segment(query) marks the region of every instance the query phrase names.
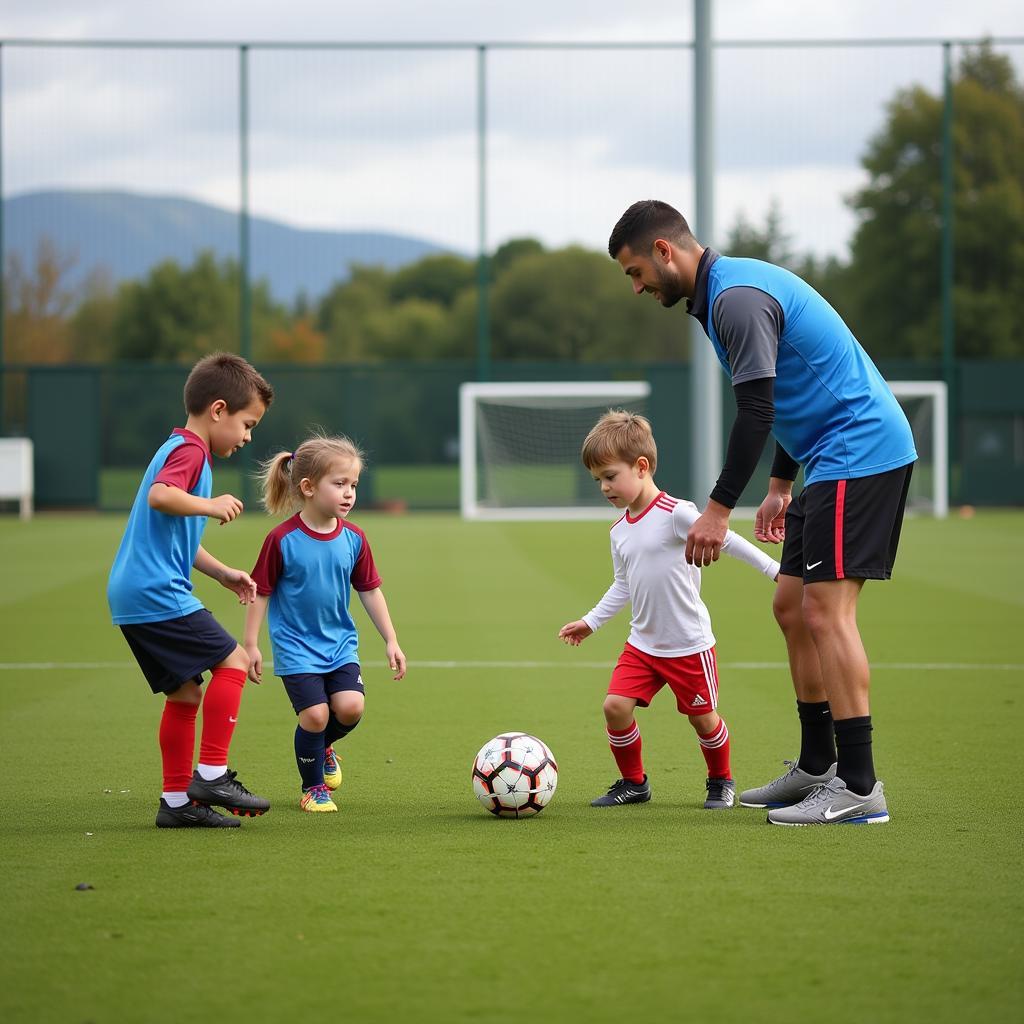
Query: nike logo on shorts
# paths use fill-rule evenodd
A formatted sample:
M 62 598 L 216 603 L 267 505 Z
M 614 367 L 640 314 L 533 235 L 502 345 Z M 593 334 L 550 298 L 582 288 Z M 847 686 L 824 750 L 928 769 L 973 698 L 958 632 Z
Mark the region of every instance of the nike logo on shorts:
M 810 571 L 822 564 L 823 560 L 819 560 L 819 561 L 812 564 L 806 564 L 806 571 Z

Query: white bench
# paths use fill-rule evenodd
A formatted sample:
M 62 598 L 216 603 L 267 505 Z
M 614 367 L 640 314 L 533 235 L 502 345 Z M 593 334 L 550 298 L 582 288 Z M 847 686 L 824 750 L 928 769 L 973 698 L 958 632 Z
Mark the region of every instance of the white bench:
M 33 445 L 31 440 L 26 438 L 0 438 L 0 500 L 18 499 L 20 506 L 20 518 L 25 521 L 31 518 L 33 510 Z

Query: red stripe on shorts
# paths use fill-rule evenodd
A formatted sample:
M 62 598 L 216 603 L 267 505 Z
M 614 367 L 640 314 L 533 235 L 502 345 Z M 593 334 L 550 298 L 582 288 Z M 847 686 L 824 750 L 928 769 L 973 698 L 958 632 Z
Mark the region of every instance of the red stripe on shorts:
M 843 554 L 843 527 L 846 481 L 841 479 L 837 484 L 835 522 L 835 563 L 836 579 L 844 579 Z

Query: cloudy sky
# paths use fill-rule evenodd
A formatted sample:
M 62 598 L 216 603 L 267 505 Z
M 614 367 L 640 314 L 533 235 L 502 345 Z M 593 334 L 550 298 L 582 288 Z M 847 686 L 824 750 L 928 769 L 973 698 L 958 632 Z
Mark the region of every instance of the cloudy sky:
M 249 56 L 251 205 L 255 213 L 306 227 L 384 229 L 414 234 L 472 253 L 477 241 L 477 50 L 467 45 L 431 49 L 311 50 L 255 47 Z M 496 47 L 486 57 L 487 243 L 533 234 L 553 246 L 577 241 L 600 249 L 621 209 L 637 198 L 662 197 L 685 211 L 693 206 L 692 55 L 688 49 L 592 50 Z M 3 188 L 6 196 L 41 188 L 108 188 L 189 196 L 229 207 L 238 207 L 238 56 L 234 49 L 84 49 L 7 45 L 3 47 Z M 917 84 L 937 93 L 942 76 L 939 46 L 721 48 L 715 51 L 716 230 L 720 236 L 741 212 L 757 222 L 775 200 L 799 250 L 842 253 L 854 222 L 843 200 L 864 181 L 857 161 L 896 90 Z M 685 43 L 693 38 L 690 0 L 625 5 L 619 0 L 554 0 L 508 4 L 482 0 L 269 3 L 235 0 L 142 4 L 128 0 L 44 0 L 31 4 L 0 0 L 0 36 L 5 40 L 199 40 L 225 42 L 526 43 Z M 1024 13 L 1006 0 L 939 2 L 923 0 L 716 0 L 713 35 L 721 41 L 1014 36 L 1024 40 Z M 1024 42 L 1006 49 L 1024 76 Z

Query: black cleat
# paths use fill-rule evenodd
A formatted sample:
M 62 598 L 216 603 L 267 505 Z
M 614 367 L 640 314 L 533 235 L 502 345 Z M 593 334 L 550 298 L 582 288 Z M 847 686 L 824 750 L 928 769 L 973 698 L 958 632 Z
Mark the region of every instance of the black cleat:
M 706 781 L 707 795 L 704 805 L 704 809 L 728 809 L 733 807 L 735 802 L 735 782 L 730 778 L 708 778 Z
M 651 797 L 651 791 L 646 774 L 642 783 L 637 783 L 623 779 L 619 779 L 614 782 L 606 794 L 591 801 L 591 806 L 615 806 L 634 803 L 643 803 L 649 801 Z
M 209 806 L 188 804 L 177 808 L 170 807 L 163 798 L 160 798 L 159 808 L 155 823 L 158 828 L 236 828 L 240 826 L 240 822 L 213 811 Z
M 265 798 L 257 796 L 248 791 L 236 778 L 237 773 L 229 769 L 218 779 L 207 781 L 196 771 L 187 791 L 187 797 L 196 804 L 222 806 L 232 814 L 244 816 L 260 816 L 270 809 L 270 802 Z

